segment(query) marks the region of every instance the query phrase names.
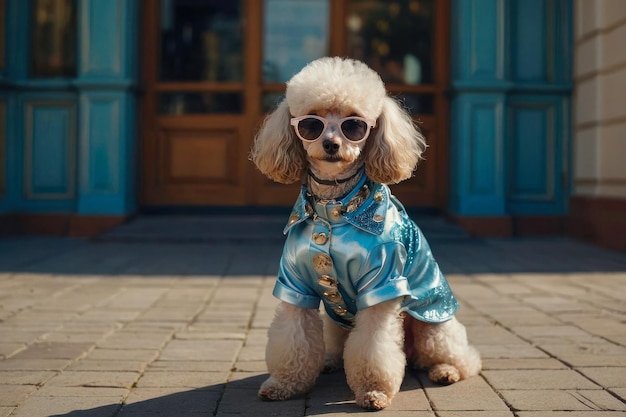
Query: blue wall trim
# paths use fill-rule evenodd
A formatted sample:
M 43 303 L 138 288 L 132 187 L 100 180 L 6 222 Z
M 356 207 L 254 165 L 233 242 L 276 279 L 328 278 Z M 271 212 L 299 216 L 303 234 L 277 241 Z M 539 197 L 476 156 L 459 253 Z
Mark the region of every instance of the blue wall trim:
M 137 39 L 139 2 L 135 0 L 77 0 L 78 61 L 77 76 L 73 78 L 29 78 L 28 70 L 30 47 L 29 33 L 32 1 L 6 1 L 6 65 L 0 77 L 0 98 L 6 112 L 5 143 L 6 163 L 4 169 L 5 188 L 0 197 L 0 212 L 34 212 L 118 215 L 126 215 L 135 211 L 135 107 L 134 91 L 137 81 Z

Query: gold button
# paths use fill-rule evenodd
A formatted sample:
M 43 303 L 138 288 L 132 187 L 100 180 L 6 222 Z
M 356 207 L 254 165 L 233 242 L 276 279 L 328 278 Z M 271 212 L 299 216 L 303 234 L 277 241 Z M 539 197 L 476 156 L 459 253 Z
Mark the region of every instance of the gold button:
M 320 233 L 314 233 L 313 236 L 313 240 L 316 244 L 323 245 L 327 242 L 328 239 L 326 233 L 322 232 Z
M 376 202 L 381 202 L 383 199 L 384 198 L 382 193 L 380 192 L 376 192 L 378 193 L 375 193 L 374 197 L 373 197 Z
M 330 272 L 332 270 L 333 264 L 332 260 L 329 255 L 323 253 L 319 253 L 314 255 L 312 259 L 313 266 L 316 271 L 321 274 Z
M 327 287 L 336 287 L 337 284 L 335 279 L 332 277 L 328 275 L 323 275 L 318 279 L 318 283 L 322 286 Z
M 343 316 L 347 314 L 347 310 L 344 308 L 340 306 L 337 306 L 333 308 L 332 311 L 339 316 Z
M 323 296 L 329 301 L 333 303 L 336 303 L 342 300 L 342 298 L 340 294 L 336 291 L 327 291 L 323 293 Z
M 341 215 L 341 206 L 333 208 L 331 212 L 331 216 L 335 219 L 339 218 Z
M 373 217 L 373 220 L 376 222 L 381 222 L 385 219 L 384 218 L 383 216 L 379 214 L 375 214 Z

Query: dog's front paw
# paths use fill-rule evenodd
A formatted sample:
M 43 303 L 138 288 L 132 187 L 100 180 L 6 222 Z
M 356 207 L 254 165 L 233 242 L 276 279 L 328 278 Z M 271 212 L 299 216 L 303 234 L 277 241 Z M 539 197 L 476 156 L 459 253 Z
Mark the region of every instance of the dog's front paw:
M 271 376 L 261 385 L 258 394 L 259 398 L 264 401 L 279 401 L 288 399 L 299 393 L 308 391 L 309 386 L 300 382 L 289 383 L 281 381 Z
M 367 410 L 374 411 L 382 410 L 391 404 L 391 399 L 384 393 L 380 391 L 373 390 L 360 394 L 356 394 L 355 398 L 357 405 Z
M 430 380 L 438 384 L 445 385 L 449 385 L 459 381 L 461 377 L 459 370 L 455 367 L 451 365 L 447 364 L 437 364 L 430 369 L 428 375 Z
M 287 385 L 270 376 L 261 386 L 258 393 L 258 397 L 262 400 L 267 401 L 273 401 L 284 400 L 289 398 L 295 393 L 294 390 L 290 390 Z

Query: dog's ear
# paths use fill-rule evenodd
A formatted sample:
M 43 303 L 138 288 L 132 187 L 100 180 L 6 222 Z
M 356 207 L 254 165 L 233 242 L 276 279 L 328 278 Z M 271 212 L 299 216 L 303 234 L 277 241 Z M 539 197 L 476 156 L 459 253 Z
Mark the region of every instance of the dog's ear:
M 367 175 L 374 181 L 387 184 L 395 184 L 411 177 L 427 145 L 423 136 L 411 118 L 410 114 L 404 110 L 396 100 L 386 95 L 383 104 L 382 112 L 378 119 L 376 128 L 372 131 L 373 136 L 367 139 L 365 151 L 365 163 Z
M 290 124 L 291 115 L 285 99 L 279 105 L 276 110 L 267 116 L 256 136 L 251 152 L 251 159 L 260 171 L 272 180 L 281 183 L 290 184 L 300 180 L 306 167 L 306 159 L 303 147 Z

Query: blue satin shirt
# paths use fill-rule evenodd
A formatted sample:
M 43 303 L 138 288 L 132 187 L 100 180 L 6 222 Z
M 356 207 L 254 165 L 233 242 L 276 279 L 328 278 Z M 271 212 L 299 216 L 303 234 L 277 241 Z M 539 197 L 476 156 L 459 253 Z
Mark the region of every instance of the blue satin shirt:
M 287 237 L 280 263 L 278 277 L 273 293 L 278 299 L 303 308 L 317 309 L 322 301 L 328 315 L 344 328 L 352 328 L 354 317 L 359 310 L 402 296 L 402 310 L 421 321 L 437 323 L 450 320 L 458 308 L 458 303 L 432 255 L 429 245 L 419 228 L 408 216 L 404 208 L 385 185 L 372 182 L 364 174 L 356 188 L 340 201 L 324 201 L 315 203 L 304 185 L 285 229 Z

